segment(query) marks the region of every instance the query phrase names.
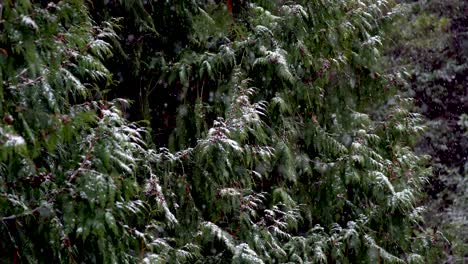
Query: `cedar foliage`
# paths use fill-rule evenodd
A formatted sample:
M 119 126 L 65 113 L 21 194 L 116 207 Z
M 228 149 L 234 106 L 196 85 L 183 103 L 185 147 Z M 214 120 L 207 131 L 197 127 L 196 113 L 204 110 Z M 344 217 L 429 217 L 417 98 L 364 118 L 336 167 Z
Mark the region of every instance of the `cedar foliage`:
M 405 85 L 400 73 L 389 71 L 380 62 L 384 26 L 391 21 L 396 10 L 393 2 L 382 0 L 251 1 L 231 15 L 224 5 L 206 1 L 97 1 L 88 7 L 82 0 L 69 0 L 42 5 L 23 0 L 3 4 L 1 31 L 1 127 L 0 186 L 1 226 L 0 259 L 7 262 L 38 263 L 426 263 L 432 237 L 423 229 L 418 197 L 428 172 L 425 166 L 428 157 L 415 155 L 411 147 L 423 129 L 420 116 L 408 110 L 412 102 L 397 91 Z M 125 118 L 129 113 L 133 119 L 145 118 L 146 123 L 132 123 Z M 128 100 L 112 96 L 127 96 L 136 101 L 131 109 Z

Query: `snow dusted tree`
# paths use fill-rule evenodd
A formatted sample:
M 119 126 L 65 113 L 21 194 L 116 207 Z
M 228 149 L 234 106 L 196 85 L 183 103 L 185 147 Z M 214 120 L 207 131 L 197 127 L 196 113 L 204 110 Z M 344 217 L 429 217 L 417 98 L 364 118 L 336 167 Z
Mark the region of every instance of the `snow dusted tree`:
M 423 129 L 419 115 L 408 111 L 411 101 L 397 92 L 405 85 L 400 73 L 383 68 L 381 52 L 384 28 L 396 11 L 394 3 L 381 0 L 245 1 L 236 15 L 223 3 L 208 1 L 134 1 L 98 1 L 88 7 L 81 0 L 68 0 L 43 6 L 24 0 L 4 5 L 1 44 L 1 124 L 1 243 L 2 260 L 10 262 L 141 263 L 426 263 L 425 253 L 431 247 L 430 236 L 420 225 L 422 208 L 417 206 L 420 190 L 427 174 L 426 157 L 414 155 L 411 146 Z M 151 124 L 146 129 L 122 117 L 126 110 L 133 119 L 143 118 Z M 130 110 L 127 100 L 108 98 L 129 93 L 136 102 Z M 120 68 L 126 61 L 132 68 Z M 116 90 L 105 93 L 109 86 Z

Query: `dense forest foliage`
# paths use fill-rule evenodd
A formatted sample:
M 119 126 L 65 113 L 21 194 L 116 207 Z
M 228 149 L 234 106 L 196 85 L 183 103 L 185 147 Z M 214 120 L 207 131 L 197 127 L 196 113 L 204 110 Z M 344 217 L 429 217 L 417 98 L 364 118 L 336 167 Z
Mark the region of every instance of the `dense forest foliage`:
M 468 124 L 467 120 L 468 106 L 467 102 L 468 98 L 468 2 L 457 0 L 442 1 L 438 0 L 411 3 L 404 5 L 405 15 L 402 21 L 397 21 L 401 26 L 393 33 L 392 42 L 389 46 L 393 65 L 404 65 L 411 73 L 409 95 L 415 98 L 418 111 L 426 117 L 428 127 L 418 146 L 418 151 L 429 154 L 432 158 L 431 164 L 433 168 L 433 172 L 425 189 L 428 194 L 427 204 L 429 209 L 426 213 L 428 222 L 435 232 L 445 232 L 450 242 L 446 247 L 445 252 L 449 257 L 447 263 L 465 263 L 468 259 L 468 184 L 466 175 L 468 171 L 468 143 L 467 138 Z
M 453 210 L 443 223 L 447 230 L 434 230 L 439 222 L 427 223 L 427 193 L 439 201 L 455 187 L 464 198 L 466 142 L 456 148 L 442 141 L 445 135 L 454 144 L 466 141 L 467 118 L 465 108 L 447 109 L 464 103 L 466 84 L 466 16 L 464 0 L 451 0 L 447 13 L 436 13 L 445 1 L 433 1 L 428 5 L 398 3 L 391 0 L 251 0 L 204 1 L 187 0 L 53 1 L 7 0 L 0 3 L 0 187 L 0 263 L 441 263 L 451 256 L 451 261 L 463 261 L 463 235 L 456 236 L 455 225 L 467 229 Z M 447 112 L 453 116 L 440 118 L 452 132 L 438 131 L 435 118 Z M 451 197 L 454 210 L 463 211 L 466 205 Z M 442 156 L 444 143 L 453 154 Z M 403 31 L 395 30 L 398 24 L 408 25 Z M 436 95 L 437 91 L 447 94 L 446 100 Z M 431 31 L 437 45 L 428 40 Z M 426 126 L 425 117 L 435 119 Z

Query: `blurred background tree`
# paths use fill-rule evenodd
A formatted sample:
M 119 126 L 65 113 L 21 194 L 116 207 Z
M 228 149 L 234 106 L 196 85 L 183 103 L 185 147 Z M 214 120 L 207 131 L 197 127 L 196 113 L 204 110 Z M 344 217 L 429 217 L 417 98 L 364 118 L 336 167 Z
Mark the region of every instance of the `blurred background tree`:
M 468 260 L 468 224 L 467 217 L 468 207 L 467 176 L 468 138 L 466 132 L 466 113 L 468 113 L 468 14 L 468 2 L 456 0 L 445 1 L 433 0 L 431 1 L 402 1 L 406 4 L 400 5 L 406 14 L 401 20 L 397 21 L 398 29 L 393 34 L 391 45 L 389 45 L 393 66 L 400 65 L 405 67 L 411 75 L 411 87 L 407 93 L 416 99 L 417 110 L 427 118 L 428 129 L 418 145 L 418 152 L 430 154 L 433 173 L 426 188 L 428 194 L 427 201 L 429 209 L 427 214 L 428 224 L 434 228 L 434 232 L 441 232 L 452 242 L 439 241 L 446 246 L 447 263 L 462 263 Z

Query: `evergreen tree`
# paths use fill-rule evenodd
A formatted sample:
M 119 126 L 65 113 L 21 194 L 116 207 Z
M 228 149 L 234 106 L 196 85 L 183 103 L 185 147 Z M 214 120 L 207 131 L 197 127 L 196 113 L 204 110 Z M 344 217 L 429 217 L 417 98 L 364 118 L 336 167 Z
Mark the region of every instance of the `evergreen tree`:
M 121 118 L 128 102 L 122 99 L 106 101 L 102 90 L 112 82 L 112 75 L 101 62 L 112 54 L 110 42 L 116 38 L 112 25 L 106 22 L 97 27 L 91 20 L 83 1 L 73 0 L 41 5 L 26 0 L 13 2 L 9 1 L 2 3 L 0 74 L 0 115 L 4 118 L 0 125 L 0 206 L 1 210 L 0 225 L 0 260 L 6 263 L 137 263 L 140 247 L 138 227 L 146 221 L 137 217 L 148 209 L 140 198 L 145 198 L 138 187 L 150 174 L 150 169 L 145 167 L 142 161 L 149 155 L 142 140 L 145 132 Z
M 421 188 L 428 174 L 427 157 L 416 155 L 411 148 L 423 129 L 419 115 L 408 110 L 412 102 L 397 91 L 405 85 L 401 74 L 385 68 L 380 55 L 386 26 L 397 11 L 395 4 L 384 0 L 240 1 L 215 3 L 211 1 L 98 1 L 87 8 L 82 0 L 70 0 L 40 5 L 23 0 L 5 4 L 2 16 L 1 54 L 1 131 L 1 252 L 7 252 L 1 259 L 9 262 L 164 263 L 426 263 L 431 237 L 420 225 L 422 209 L 418 204 Z M 152 125 L 145 128 L 126 120 L 125 113 L 136 119 L 144 118 Z M 136 101 L 130 110 L 127 100 L 111 97 L 128 95 Z M 131 67 L 118 70 L 126 61 Z M 117 90 L 106 93 L 110 86 Z

